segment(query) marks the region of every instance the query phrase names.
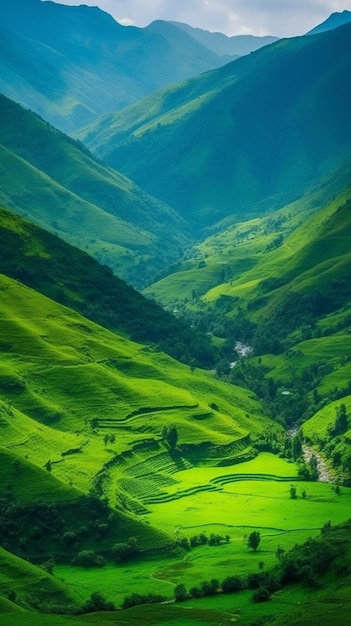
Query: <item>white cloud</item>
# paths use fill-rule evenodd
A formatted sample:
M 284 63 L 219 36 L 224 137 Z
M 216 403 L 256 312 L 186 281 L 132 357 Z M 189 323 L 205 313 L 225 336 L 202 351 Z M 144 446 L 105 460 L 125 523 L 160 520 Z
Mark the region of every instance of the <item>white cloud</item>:
M 73 5 L 86 4 L 93 6 L 98 6 L 112 15 L 116 20 L 125 25 L 131 25 L 144 26 L 157 19 L 181 21 L 207 30 L 224 32 L 229 35 L 245 34 L 291 36 L 303 34 L 327 18 L 331 13 L 346 10 L 351 10 L 351 0 L 146 0 L 55 0 L 65 4 Z

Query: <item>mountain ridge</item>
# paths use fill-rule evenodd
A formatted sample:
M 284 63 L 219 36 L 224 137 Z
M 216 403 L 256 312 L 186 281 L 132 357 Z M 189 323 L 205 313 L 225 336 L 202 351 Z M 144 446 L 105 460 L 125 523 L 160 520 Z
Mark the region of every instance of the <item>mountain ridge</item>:
M 311 185 L 335 164 L 335 169 L 349 153 L 351 133 L 348 112 L 350 92 L 346 90 L 344 78 L 351 66 L 350 24 L 317 36 L 280 40 L 232 63 L 168 90 L 158 92 L 142 102 L 115 115 L 108 116 L 76 135 L 110 164 L 122 170 L 150 192 L 166 201 L 193 221 L 208 227 L 231 215 L 242 219 L 246 213 L 282 206 L 297 197 L 307 185 Z
M 120 25 L 107 13 L 97 7 L 79 6 L 68 6 L 51 2 L 13 0 L 0 6 L 1 33 L 0 58 L 1 75 L 0 90 L 10 98 L 34 110 L 61 130 L 70 132 L 93 120 L 99 114 L 124 107 L 160 87 L 223 64 L 220 57 L 184 32 L 165 23 L 166 32 L 153 32 L 152 28 L 140 28 Z
M 52 127 L 38 116 L 14 103 L 4 96 L 0 96 L 1 122 L 1 174 L 3 181 L 0 197 L 3 204 L 38 223 L 91 253 L 110 266 L 118 274 L 132 282 L 142 283 L 150 272 L 158 274 L 170 263 L 179 258 L 182 249 L 189 240 L 186 223 L 174 210 L 137 187 L 131 180 L 97 160 L 86 148 Z M 145 259 L 150 260 L 150 268 L 145 265 Z

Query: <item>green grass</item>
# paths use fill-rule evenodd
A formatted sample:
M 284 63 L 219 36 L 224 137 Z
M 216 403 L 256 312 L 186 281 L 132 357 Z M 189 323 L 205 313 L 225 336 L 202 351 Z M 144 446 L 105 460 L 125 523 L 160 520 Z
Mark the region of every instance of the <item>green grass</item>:
M 144 561 L 138 559 L 130 563 L 115 566 L 109 565 L 104 568 L 104 588 L 110 599 L 120 602 L 137 588 L 140 593 L 163 593 L 167 596 L 172 595 L 172 588 L 179 583 L 184 583 L 188 588 L 211 578 L 222 580 L 230 574 L 243 575 L 257 571 L 259 562 L 263 561 L 267 569 L 275 565 L 276 561 L 275 553 L 278 545 L 287 550 L 311 537 L 317 536 L 325 522 L 331 520 L 333 525 L 341 522 L 349 516 L 351 491 L 343 487 L 341 496 L 337 496 L 329 484 L 296 482 L 296 466 L 265 452 L 255 459 L 227 468 L 195 467 L 181 470 L 172 474 L 173 483 L 163 484 L 160 489 L 171 496 L 164 503 L 161 496 L 152 503 L 146 504 L 149 512 L 146 517 L 152 524 L 158 525 L 177 538 L 190 537 L 203 532 L 230 536 L 230 543 L 221 545 L 196 547 L 182 556 L 177 555 Z M 58 566 L 57 575 L 64 578 L 67 583 L 84 588 L 87 594 L 99 581 L 99 572 Z M 261 542 L 256 554 L 246 547 L 246 538 L 251 531 L 259 529 L 261 536 Z M 292 483 L 297 485 L 298 499 L 290 499 L 290 487 Z M 115 585 L 116 574 L 121 581 L 117 591 Z M 144 484 L 145 491 L 156 487 L 151 484 Z M 276 479 L 267 477 L 267 471 L 276 475 Z M 130 489 L 132 495 L 135 488 L 132 482 Z M 135 494 L 143 500 L 143 492 Z M 307 495 L 304 499 L 301 494 L 304 489 Z
M 82 605 L 82 598 L 79 592 L 69 588 L 58 579 L 48 574 L 42 569 L 12 555 L 2 548 L 0 548 L 0 594 L 6 597 L 12 592 L 14 592 L 16 601 L 21 607 L 29 609 L 37 603 L 49 606 L 67 606 L 76 610 Z

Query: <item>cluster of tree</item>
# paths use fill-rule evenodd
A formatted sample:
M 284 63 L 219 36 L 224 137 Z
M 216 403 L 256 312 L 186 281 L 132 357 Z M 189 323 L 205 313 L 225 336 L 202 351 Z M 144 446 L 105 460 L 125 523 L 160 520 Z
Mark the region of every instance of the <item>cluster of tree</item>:
M 336 417 L 333 424 L 329 424 L 327 431 L 327 437 L 330 439 L 344 434 L 349 428 L 349 419 L 347 414 L 346 405 L 342 404 L 336 408 Z
M 106 559 L 94 551 L 95 550 L 86 549 L 81 551 L 72 559 L 71 564 L 73 565 L 77 565 L 85 567 L 103 567 L 106 563 Z
M 135 556 L 138 552 L 137 540 L 133 537 L 130 537 L 127 542 L 122 542 L 114 544 L 112 549 L 112 553 L 113 557 L 117 563 L 125 562 Z
M 93 592 L 87 602 L 83 605 L 82 610 L 83 613 L 87 613 L 101 611 L 114 611 L 115 607 L 114 603 L 110 602 L 111 601 L 106 600 L 102 593 L 97 591 L 98 592 Z
M 338 568 L 343 566 L 339 562 L 342 557 L 347 557 L 350 546 L 350 540 L 351 520 L 338 527 L 333 528 L 330 522 L 325 523 L 321 531 L 321 535 L 314 539 L 310 538 L 302 545 L 298 545 L 288 552 L 278 546 L 276 552 L 278 564 L 269 571 L 263 571 L 263 563 L 259 563 L 260 571 L 244 577 L 233 575 L 226 577 L 221 583 L 216 579 L 205 581 L 187 590 L 186 586 L 181 583 L 176 586 L 174 592 L 174 597 L 177 602 L 182 602 L 190 598 L 195 598 L 222 593 L 233 593 L 245 589 L 250 589 L 254 591 L 252 599 L 255 602 L 263 602 L 269 600 L 272 594 L 286 585 L 297 582 L 301 582 L 311 587 L 317 587 L 321 585 L 321 578 L 333 563 L 337 563 Z
M 23 558 L 29 558 L 32 554 L 36 554 L 36 559 L 40 562 L 59 553 L 62 559 L 63 552 L 68 562 L 82 552 L 89 551 L 93 543 L 104 541 L 107 552 L 111 548 L 108 537 L 110 528 L 113 521 L 111 514 L 106 502 L 97 498 L 89 496 L 83 496 L 73 503 L 51 504 L 40 502 L 28 503 L 17 501 L 12 489 L 9 486 L 0 499 L 0 542 L 3 547 L 13 553 Z M 90 555 L 93 560 L 95 555 Z
M 281 431 L 268 428 L 260 434 L 254 442 L 255 448 L 259 451 L 271 452 L 281 457 L 296 461 L 300 461 L 303 456 L 303 438 L 301 432 L 297 432 L 296 434 L 291 434 L 286 431 Z
M 199 546 L 207 545 L 212 546 L 217 546 L 226 543 L 227 545 L 230 541 L 230 535 L 223 536 L 219 535 L 221 534 L 211 533 L 208 537 L 206 533 L 199 533 L 188 538 L 184 537 L 178 540 L 178 545 L 184 549 L 188 551 Z
M 236 367 L 231 370 L 229 381 L 254 391 L 264 403 L 267 414 L 277 421 L 288 427 L 306 420 L 329 403 L 339 399 L 351 393 L 351 380 L 347 382 L 345 389 L 331 389 L 321 395 L 318 389 L 324 377 L 334 371 L 333 363 L 324 360 L 316 361 L 303 369 L 299 372 L 295 372 L 289 381 L 284 381 L 268 376 L 269 368 L 262 363 L 260 358 L 254 360 L 248 358 L 240 360 Z
M 271 593 L 279 589 L 279 579 L 273 574 L 269 572 L 262 572 L 249 574 L 246 578 L 234 575 L 227 576 L 221 583 L 216 578 L 209 581 L 203 581 L 198 585 L 192 587 L 188 590 L 184 584 L 178 584 L 174 590 L 174 597 L 176 602 L 182 602 L 191 598 L 198 598 L 215 595 L 219 593 L 234 593 L 245 589 L 254 590 L 253 601 L 258 602 L 264 601 L 270 598 Z
M 127 609 L 137 605 L 157 603 L 161 603 L 167 600 L 167 597 L 163 596 L 164 595 L 150 593 L 146 594 L 133 593 L 129 596 L 125 597 L 121 605 L 121 609 Z
M 116 439 L 116 438 L 115 434 L 110 434 L 106 433 L 104 436 L 104 442 L 105 448 L 109 442 L 110 443 L 112 444 L 115 443 Z

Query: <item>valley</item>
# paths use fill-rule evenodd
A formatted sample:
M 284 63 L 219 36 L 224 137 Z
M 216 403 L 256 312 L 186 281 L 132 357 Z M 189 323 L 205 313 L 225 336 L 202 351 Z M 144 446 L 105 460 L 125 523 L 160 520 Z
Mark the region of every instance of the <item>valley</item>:
M 155 20 L 147 27 L 123 26 L 98 7 L 74 7 L 38 0 L 19 0 L 0 8 L 2 41 L 0 48 L 0 578 L 0 622 L 2 626 L 108 625 L 221 626 L 309 626 L 348 623 L 350 608 L 351 568 L 351 290 L 350 286 L 351 132 L 350 118 L 351 14 L 345 10 L 300 37 L 227 37 L 174 21 Z

